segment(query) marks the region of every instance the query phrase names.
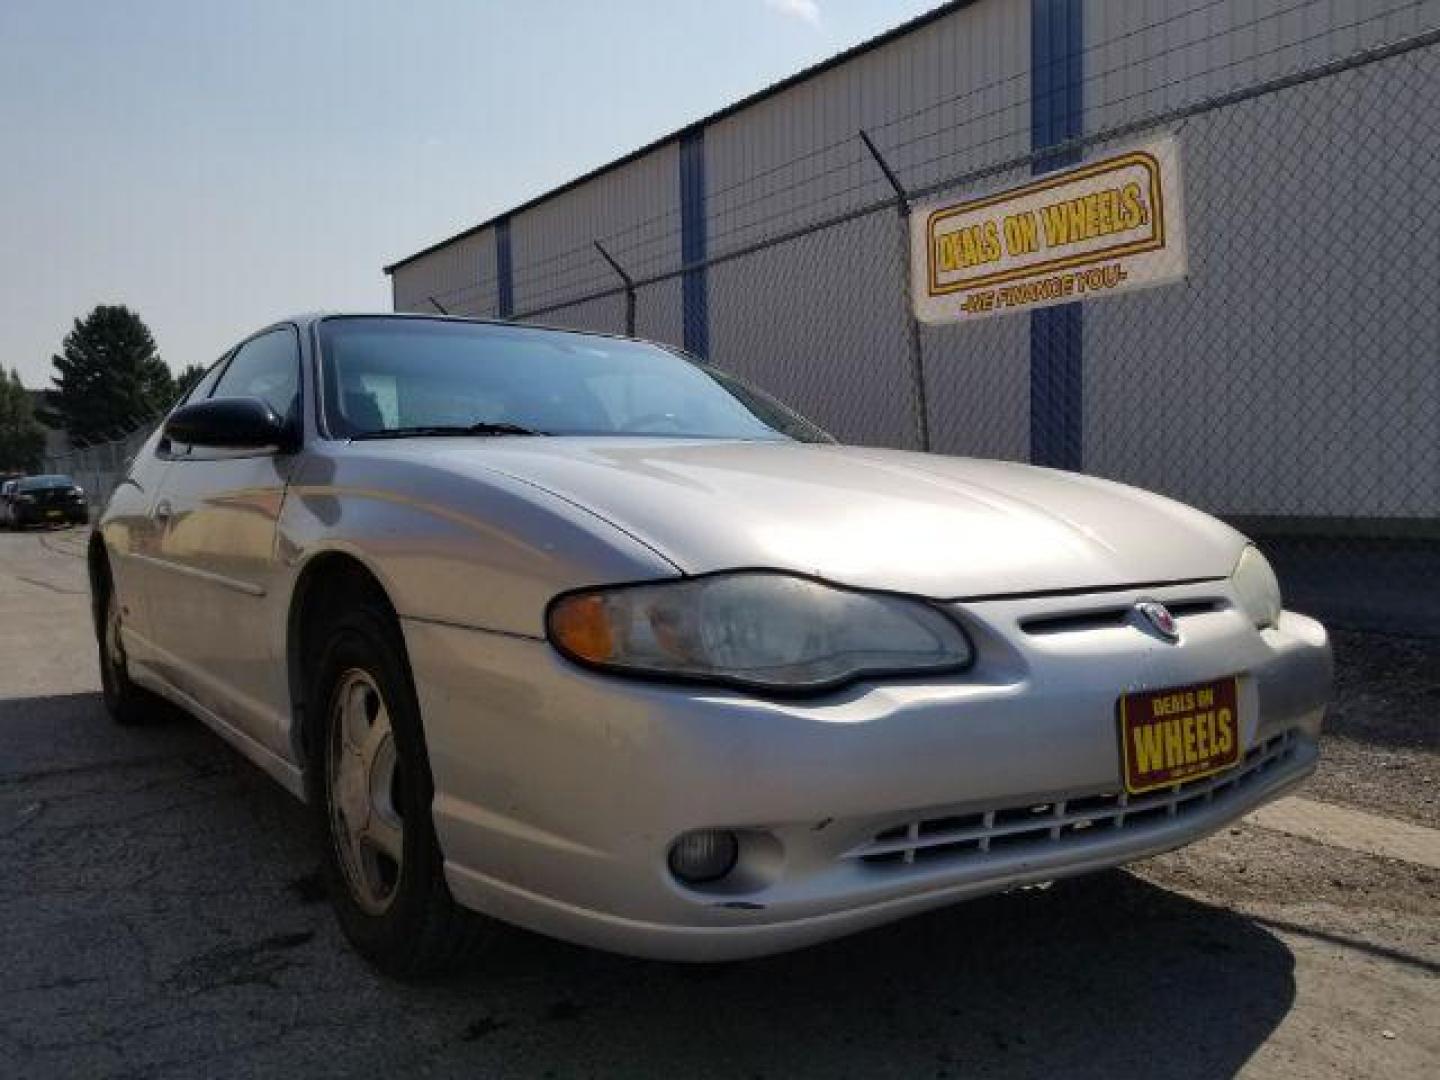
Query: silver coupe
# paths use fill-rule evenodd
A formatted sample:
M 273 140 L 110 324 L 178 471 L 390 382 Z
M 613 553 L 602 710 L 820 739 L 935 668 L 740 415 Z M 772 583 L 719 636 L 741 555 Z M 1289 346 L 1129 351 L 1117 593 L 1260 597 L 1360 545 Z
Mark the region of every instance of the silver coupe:
M 1234 528 L 1168 499 L 1091 477 L 1009 463 L 843 445 L 745 382 L 663 346 L 589 333 L 423 316 L 329 315 L 287 319 L 239 343 L 205 375 L 140 451 L 105 511 L 88 553 L 105 701 L 117 721 L 143 717 L 155 693 L 195 714 L 314 808 L 340 923 L 355 947 L 383 969 L 404 975 L 454 963 L 503 921 L 601 948 L 664 959 L 723 960 L 788 950 L 974 896 L 1127 863 L 1192 842 L 1300 783 L 1313 769 L 1332 667 L 1325 629 L 1284 608 L 1267 559 Z

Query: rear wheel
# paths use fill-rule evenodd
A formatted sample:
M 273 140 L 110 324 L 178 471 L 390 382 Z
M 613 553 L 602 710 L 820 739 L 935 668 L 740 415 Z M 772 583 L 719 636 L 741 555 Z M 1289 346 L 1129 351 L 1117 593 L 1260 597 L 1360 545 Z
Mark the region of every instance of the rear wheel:
M 98 632 L 99 656 L 103 701 L 110 716 L 117 723 L 129 725 L 140 721 L 152 699 L 130 680 L 121 632 L 122 622 L 121 609 L 113 587 L 107 584 Z
M 470 955 L 485 925 L 482 919 L 461 909 L 448 892 L 431 814 L 433 787 L 415 696 L 398 630 L 390 613 L 370 604 L 342 612 L 326 628 L 308 700 L 324 710 L 312 753 L 312 798 L 323 833 L 333 901 L 341 928 L 357 950 L 384 972 L 398 976 L 413 976 L 453 967 Z

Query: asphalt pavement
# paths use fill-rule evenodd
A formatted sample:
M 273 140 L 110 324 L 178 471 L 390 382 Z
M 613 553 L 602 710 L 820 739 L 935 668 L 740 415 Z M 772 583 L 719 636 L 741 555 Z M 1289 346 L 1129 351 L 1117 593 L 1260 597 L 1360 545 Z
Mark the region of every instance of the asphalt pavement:
M 84 580 L 83 531 L 0 535 L 0 866 L 0 1075 L 23 1077 L 303 1076 L 668 1077 L 1256 1076 L 1440 1076 L 1440 871 L 1248 823 L 1143 866 L 977 901 L 788 956 L 723 966 L 669 965 L 623 959 L 509 931 L 465 973 L 410 986 L 378 977 L 346 947 L 327 908 L 307 811 L 198 723 L 172 712 L 129 730 L 111 725 L 101 707 Z

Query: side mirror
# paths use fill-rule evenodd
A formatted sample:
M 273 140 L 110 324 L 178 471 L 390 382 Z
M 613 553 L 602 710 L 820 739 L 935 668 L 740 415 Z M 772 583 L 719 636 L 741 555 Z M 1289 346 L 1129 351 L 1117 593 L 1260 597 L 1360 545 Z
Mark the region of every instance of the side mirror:
M 231 449 L 293 449 L 295 440 L 289 424 L 263 399 L 248 397 L 207 399 L 186 405 L 175 411 L 166 422 L 164 432 L 166 437 L 176 442 L 205 447 Z

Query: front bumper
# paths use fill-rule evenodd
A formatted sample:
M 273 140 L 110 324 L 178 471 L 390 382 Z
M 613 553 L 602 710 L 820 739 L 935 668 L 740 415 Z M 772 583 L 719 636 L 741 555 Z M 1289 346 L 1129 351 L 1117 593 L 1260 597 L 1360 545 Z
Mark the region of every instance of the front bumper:
M 43 506 L 16 507 L 13 512 L 13 520 L 18 527 L 25 527 L 46 524 L 87 524 L 89 519 L 88 507 L 84 505 L 68 505 L 63 507 Z
M 1235 607 L 1224 581 L 1145 592 L 1182 610 L 1179 646 L 1149 638 L 1123 616 L 1139 593 L 1117 592 L 955 606 L 978 648 L 975 668 L 942 680 L 869 684 L 802 701 L 768 701 L 725 691 L 632 682 L 592 674 L 563 661 L 545 643 L 407 619 L 404 628 L 420 694 L 436 789 L 434 814 L 451 890 L 466 905 L 548 934 L 615 951 L 667 959 L 721 960 L 783 951 L 980 894 L 1122 864 L 1177 847 L 1208 834 L 1302 781 L 1315 768 L 1320 721 L 1330 684 L 1330 648 L 1319 623 L 1287 612 L 1275 628 L 1256 632 Z M 1161 793 L 1158 813 L 1111 813 L 1121 786 L 1115 710 L 1119 694 L 1229 676 L 1240 676 L 1241 737 L 1252 757 L 1205 791 L 1206 781 Z M 670 875 L 665 858 L 673 838 L 692 828 L 735 828 L 742 836 L 740 868 L 718 886 L 691 890 Z M 927 822 L 1012 821 L 1029 810 L 1043 826 L 897 860 L 877 837 L 919 833 Z M 1078 813 L 1105 826 L 1071 828 Z

